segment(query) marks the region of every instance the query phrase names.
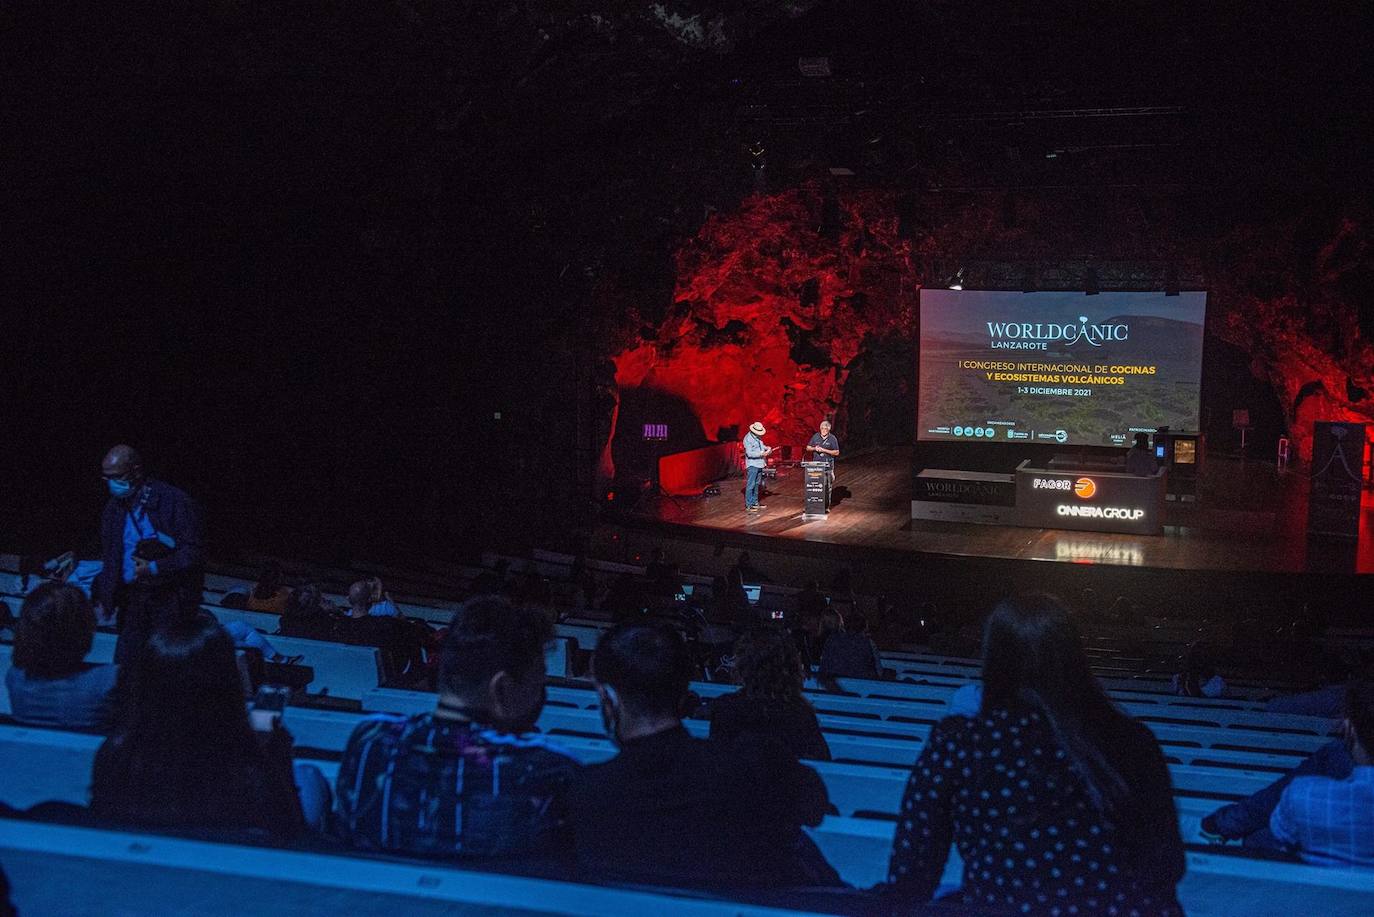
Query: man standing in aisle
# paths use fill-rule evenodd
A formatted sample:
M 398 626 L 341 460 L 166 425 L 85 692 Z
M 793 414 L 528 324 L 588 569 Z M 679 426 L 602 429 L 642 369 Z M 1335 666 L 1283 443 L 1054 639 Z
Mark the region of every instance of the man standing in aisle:
M 129 663 L 156 628 L 193 617 L 200 607 L 204 578 L 204 538 L 199 508 L 183 491 L 145 475 L 140 454 L 125 444 L 112 448 L 102 462 L 101 472 L 110 495 L 101 517 L 102 568 L 93 585 L 92 594 L 103 614 L 116 613 L 120 632 L 115 651 L 115 662 Z
M 819 432 L 813 435 L 806 447 L 806 451 L 812 453 L 812 461 L 825 461 L 829 466 L 829 473 L 833 484 L 835 469 L 835 460 L 839 454 L 839 446 L 837 438 L 832 434 L 832 424 L 827 420 L 822 420 L 819 426 Z
M 758 502 L 759 488 L 767 457 L 773 450 L 762 442 L 762 438 L 767 432 L 762 422 L 754 421 L 743 439 L 743 448 L 745 456 L 746 479 L 745 496 L 746 512 L 757 512 L 765 507 Z

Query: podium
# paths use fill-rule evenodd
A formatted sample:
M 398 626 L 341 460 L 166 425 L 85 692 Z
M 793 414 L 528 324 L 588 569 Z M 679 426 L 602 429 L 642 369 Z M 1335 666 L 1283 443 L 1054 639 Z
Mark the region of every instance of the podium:
M 831 463 L 823 461 L 800 462 L 804 475 L 804 502 L 803 519 L 824 519 L 828 513 L 830 506 L 832 479 Z

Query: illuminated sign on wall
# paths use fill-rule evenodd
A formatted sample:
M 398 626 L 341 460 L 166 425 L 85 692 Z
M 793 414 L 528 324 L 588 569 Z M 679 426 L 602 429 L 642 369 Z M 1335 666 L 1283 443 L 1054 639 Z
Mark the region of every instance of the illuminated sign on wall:
M 1072 505 L 1059 504 L 1056 508 L 1057 515 L 1090 518 L 1136 520 L 1142 519 L 1147 512 L 1142 508 L 1107 507 Z
M 1031 468 L 1024 462 L 1016 474 L 1016 516 L 1018 524 L 1035 527 L 1150 534 L 1162 532 L 1164 478 L 1113 473 L 1104 473 L 1087 476 L 1070 471 L 1058 472 Z

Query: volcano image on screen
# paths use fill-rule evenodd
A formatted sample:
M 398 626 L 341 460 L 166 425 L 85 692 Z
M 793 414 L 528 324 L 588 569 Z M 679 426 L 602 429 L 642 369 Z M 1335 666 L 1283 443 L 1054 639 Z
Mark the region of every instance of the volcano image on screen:
M 923 441 L 1024 442 L 1095 446 L 1128 446 L 1135 432 L 1165 426 L 1178 430 L 1196 430 L 1199 422 L 1201 375 L 1206 293 L 1191 291 L 1168 297 L 1161 292 L 1116 292 L 1087 297 L 1084 293 L 922 290 L 920 299 L 918 439 Z

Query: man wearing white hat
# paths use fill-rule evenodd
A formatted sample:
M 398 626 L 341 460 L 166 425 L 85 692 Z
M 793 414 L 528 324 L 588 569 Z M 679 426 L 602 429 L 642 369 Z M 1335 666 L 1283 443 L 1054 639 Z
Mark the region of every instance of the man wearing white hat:
M 756 421 L 751 424 L 743 440 L 746 474 L 745 503 L 746 512 L 757 512 L 764 507 L 758 501 L 758 493 L 763 471 L 766 465 L 766 458 L 773 450 L 761 441 L 767 431 L 761 422 Z

